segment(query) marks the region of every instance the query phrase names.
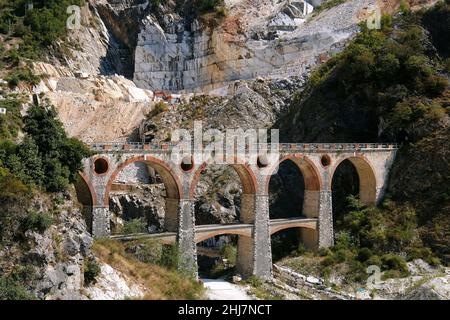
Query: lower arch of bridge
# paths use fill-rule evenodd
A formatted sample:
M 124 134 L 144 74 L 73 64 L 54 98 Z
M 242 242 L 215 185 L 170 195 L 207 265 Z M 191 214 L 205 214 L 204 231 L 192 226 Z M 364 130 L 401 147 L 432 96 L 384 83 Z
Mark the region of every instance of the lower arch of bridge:
M 113 183 L 114 183 L 119 173 L 131 164 L 141 162 L 149 166 L 155 170 L 161 178 L 166 190 L 165 207 L 164 227 L 166 231 L 175 232 L 178 230 L 179 213 L 180 200 L 182 197 L 182 191 L 180 182 L 168 164 L 165 163 L 159 159 L 147 155 L 145 156 L 134 157 L 127 160 L 120 164 L 111 176 L 107 184 L 105 194 L 105 198 L 104 200 L 105 204 L 109 204 L 109 198 Z
M 248 277 L 252 275 L 254 271 L 254 238 L 245 231 L 231 231 L 227 232 L 221 232 L 213 233 L 199 237 L 196 241 L 197 245 L 201 242 L 217 236 L 237 236 L 236 264 L 236 273 L 237 273 L 245 277 Z
M 299 252 L 298 251 L 302 248 L 309 251 L 317 251 L 318 247 L 318 234 L 316 230 L 317 229 L 300 226 L 291 226 L 287 228 L 282 228 L 271 231 L 272 260 L 274 262 L 275 262 L 291 254 L 295 251 Z
M 77 179 L 74 184 L 78 202 L 83 205 L 83 211 L 82 213 L 88 227 L 89 232 L 92 232 L 93 207 L 97 203 L 95 191 L 93 187 L 87 177 L 82 173 L 77 173 Z

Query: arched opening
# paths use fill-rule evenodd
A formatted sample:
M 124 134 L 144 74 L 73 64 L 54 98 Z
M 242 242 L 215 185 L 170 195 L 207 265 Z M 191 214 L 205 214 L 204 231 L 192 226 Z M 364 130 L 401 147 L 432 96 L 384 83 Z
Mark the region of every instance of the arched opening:
M 374 204 L 376 201 L 376 182 L 374 173 L 369 163 L 361 158 L 353 157 L 341 161 L 337 166 L 334 171 L 331 184 L 332 196 L 333 222 L 335 233 L 341 230 L 344 217 L 347 211 L 348 201 L 349 197 L 352 196 L 358 198 L 362 203 L 369 204 Z
M 303 208 L 305 187 L 305 183 L 303 175 L 300 169 L 296 164 L 296 163 L 288 159 L 280 163 L 278 171 L 270 177 L 269 188 L 269 214 L 271 219 L 298 217 L 303 216 Z
M 199 236 L 197 240 L 197 258 L 198 270 L 200 278 L 215 279 L 228 277 L 238 273 L 243 276 L 248 276 L 252 274 L 253 253 L 252 246 L 251 230 L 239 230 L 235 231 L 222 231 L 215 235 L 214 232 L 209 234 Z
M 238 238 L 240 236 L 234 235 L 222 235 L 211 237 L 198 243 L 197 244 L 197 255 L 198 273 L 201 278 L 215 279 L 228 276 L 227 275 L 236 273 L 237 250 Z
M 195 217 L 196 225 L 222 224 L 243 223 L 253 223 L 254 219 L 253 204 L 255 193 L 255 180 L 248 168 L 243 165 L 224 166 L 216 165 L 202 165 L 195 174 L 189 195 L 195 200 Z
M 86 179 L 81 174 L 77 174 L 77 179 L 74 185 L 78 202 L 82 205 L 82 213 L 86 223 L 89 232 L 92 232 L 93 208 L 95 201 L 94 199 L 95 197 L 94 191 Z
M 194 175 L 190 196 L 195 200 L 195 218 L 196 230 L 220 229 L 222 227 L 236 225 L 238 230 L 243 224 L 250 224 L 254 222 L 255 179 L 246 165 L 219 166 L 203 164 Z M 233 232 L 226 230 L 219 231 L 215 230 L 214 235 L 208 234 L 208 239 L 198 238 L 197 250 L 198 254 L 197 261 L 200 273 L 210 277 L 219 276 L 223 273 L 247 271 L 242 266 L 249 263 L 240 263 L 241 259 L 229 257 L 244 246 L 248 247 L 251 243 L 251 234 L 244 236 L 239 231 Z
M 111 214 L 111 231 L 115 234 L 158 233 L 166 231 L 176 232 L 178 228 L 178 221 L 180 194 L 179 184 L 170 170 L 170 168 L 158 160 L 152 161 L 140 157 L 128 160 L 118 167 L 111 177 L 107 189 L 107 199 Z
M 289 157 L 281 160 L 277 170 L 270 176 L 268 184 L 269 204 L 269 213 L 271 221 L 282 219 L 297 219 L 309 217 L 318 218 L 320 181 L 314 165 L 305 158 Z M 272 251 L 272 259 L 276 261 L 290 254 L 294 251 L 299 250 L 303 248 L 314 249 L 314 243 L 310 242 L 304 243 L 305 236 L 302 233 L 302 229 L 296 228 L 286 228 L 271 235 Z
M 281 229 L 271 234 L 272 254 L 272 260 L 274 263 L 284 258 L 292 255 L 297 256 L 302 254 L 308 251 L 315 249 L 315 244 L 317 241 L 317 234 L 315 230 L 301 227 L 291 227 L 289 228 Z

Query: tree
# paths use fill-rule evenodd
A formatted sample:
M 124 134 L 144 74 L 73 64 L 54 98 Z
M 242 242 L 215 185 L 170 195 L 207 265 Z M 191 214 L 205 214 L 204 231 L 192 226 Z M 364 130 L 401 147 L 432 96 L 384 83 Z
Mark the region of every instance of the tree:
M 29 109 L 28 114 L 24 119 L 24 130 L 30 139 L 25 143 L 23 154 L 28 160 L 23 159 L 31 172 L 40 167 L 43 170 L 35 172 L 32 176 L 37 181 L 42 181 L 41 185 L 48 191 L 53 192 L 61 191 L 66 188 L 68 184 L 76 181 L 76 175 L 78 171 L 82 170 L 82 159 L 91 155 L 90 150 L 80 141 L 74 138 L 68 138 L 61 122 L 56 118 L 57 114 L 53 106 L 44 107 L 34 106 Z

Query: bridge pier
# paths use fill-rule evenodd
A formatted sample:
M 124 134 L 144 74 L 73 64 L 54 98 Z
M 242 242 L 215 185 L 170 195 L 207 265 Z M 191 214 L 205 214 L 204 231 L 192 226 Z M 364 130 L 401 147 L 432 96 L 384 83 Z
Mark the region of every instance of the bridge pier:
M 195 222 L 194 199 L 181 199 L 179 209 L 179 222 L 177 239 L 179 252 L 179 269 L 186 273 L 195 277 L 196 278 L 198 277 L 197 258 L 197 251 L 195 237 Z
M 268 278 L 272 278 L 272 261 L 271 242 L 270 227 L 269 204 L 269 195 L 255 195 L 255 217 L 254 226 L 253 243 L 254 261 L 253 274 L 259 277 Z
M 101 206 L 95 206 L 93 207 L 92 228 L 92 235 L 96 238 L 98 238 L 110 236 L 111 232 L 110 225 L 110 214 L 109 207 Z
M 326 247 L 334 246 L 333 214 L 332 211 L 332 194 L 331 190 L 321 190 L 320 193 L 319 211 L 318 232 L 318 248 Z

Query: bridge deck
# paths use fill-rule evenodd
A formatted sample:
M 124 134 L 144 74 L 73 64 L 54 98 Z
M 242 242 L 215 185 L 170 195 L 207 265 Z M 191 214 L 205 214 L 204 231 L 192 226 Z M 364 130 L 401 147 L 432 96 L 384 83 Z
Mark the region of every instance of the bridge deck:
M 196 242 L 200 242 L 216 235 L 237 234 L 246 235 L 250 236 L 253 231 L 253 224 L 233 223 L 235 224 L 223 224 L 201 225 L 195 227 Z M 270 233 L 272 234 L 283 229 L 294 228 L 307 228 L 316 229 L 318 219 L 314 218 L 298 217 L 293 218 L 277 219 L 270 220 Z M 159 240 L 165 243 L 172 243 L 176 241 L 177 234 L 173 232 L 166 232 L 162 233 L 149 234 L 145 233 L 125 235 L 114 235 L 109 238 L 122 241 L 142 240 L 149 239 Z
M 392 143 L 281 143 L 277 144 L 258 144 L 253 147 L 259 150 L 277 150 L 286 153 L 325 151 L 353 151 L 357 150 L 364 151 L 382 151 L 398 149 L 398 144 Z M 141 143 L 109 142 L 97 142 L 89 144 L 89 146 L 93 151 L 107 153 L 111 152 L 114 153 L 121 153 L 132 152 L 151 153 L 170 152 L 176 144 L 174 143 L 148 144 Z M 200 152 L 205 150 L 196 150 Z

